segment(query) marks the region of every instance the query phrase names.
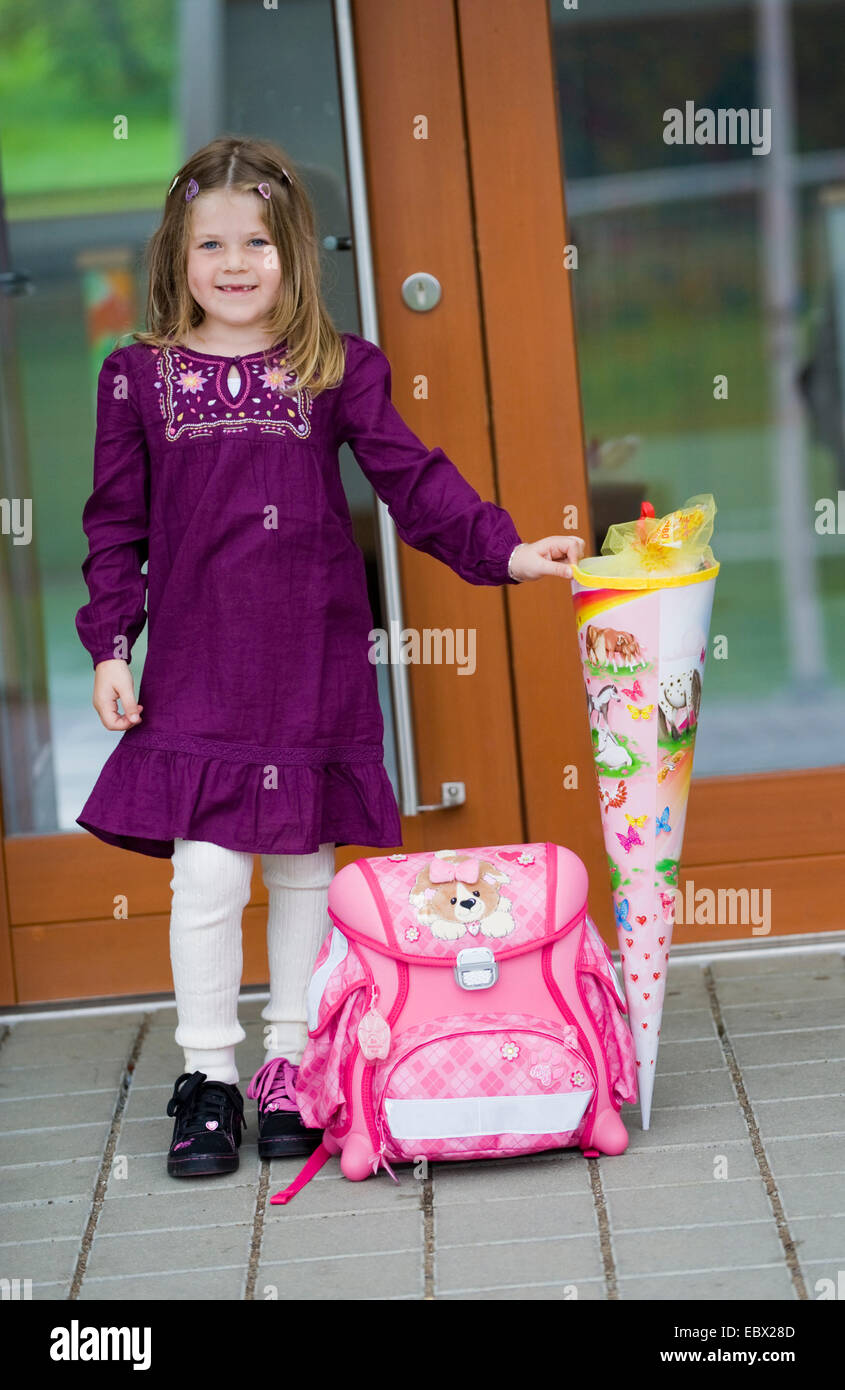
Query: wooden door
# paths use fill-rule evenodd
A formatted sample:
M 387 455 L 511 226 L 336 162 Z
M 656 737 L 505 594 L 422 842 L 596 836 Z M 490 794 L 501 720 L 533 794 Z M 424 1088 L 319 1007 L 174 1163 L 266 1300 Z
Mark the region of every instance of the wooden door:
M 568 233 L 548 8 L 544 0 L 430 0 L 424 8 L 405 0 L 355 0 L 353 16 L 381 342 L 393 366 L 393 399 L 410 425 L 428 445 L 440 444 L 478 491 L 508 509 L 525 540 L 562 530 L 574 507 L 578 530 L 593 544 L 571 287 L 562 259 Z M 501 841 L 556 839 L 581 854 L 590 872 L 592 909 L 609 944 L 615 945 L 610 894 L 568 583 L 552 579 L 500 590 L 467 585 L 437 561 L 401 546 L 400 559 L 406 623 L 409 627 L 475 629 L 478 667 L 471 677 L 438 665 L 410 667 L 417 765 L 422 802 L 438 801 L 441 782 L 455 777 L 467 783 L 465 807 L 403 818 L 403 847 L 408 850 Z M 85 834 L 4 834 L 0 904 L 0 985 L 5 1003 L 157 992 L 170 988 L 167 944 L 171 863 L 113 849 Z M 681 878 L 704 888 L 768 886 L 772 894 L 772 935 L 835 930 L 845 861 L 842 831 L 843 768 L 694 780 Z M 245 983 L 265 981 L 264 892 L 257 866 L 245 922 Z M 429 270 L 443 285 L 442 301 L 431 314 L 413 313 L 400 298 L 401 281 L 417 270 Z M 710 942 L 737 936 L 736 927 L 677 927 L 675 941 Z M 338 866 L 369 849 L 350 845 L 338 853 Z

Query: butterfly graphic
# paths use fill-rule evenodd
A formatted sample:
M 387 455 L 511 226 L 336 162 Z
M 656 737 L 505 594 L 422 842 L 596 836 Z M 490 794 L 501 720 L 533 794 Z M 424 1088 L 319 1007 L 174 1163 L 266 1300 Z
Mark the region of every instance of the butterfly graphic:
M 629 824 L 636 827 L 641 828 L 645 825 L 649 818 L 647 814 L 635 817 L 625 812 L 625 817 Z
M 631 704 L 627 704 L 627 708 L 633 718 L 637 720 L 641 719 L 645 721 L 650 719 L 654 709 L 654 704 L 643 707 L 642 710 Z
M 642 846 L 644 842 L 641 839 L 635 826 L 631 826 L 627 836 L 616 831 L 616 836 L 628 855 L 634 846 Z
M 623 898 L 619 904 L 614 904 L 614 908 L 616 920 L 617 928 L 622 931 L 627 931 L 631 930 L 631 925 L 628 919 L 630 904 L 628 898 Z
M 657 819 L 655 833 L 656 835 L 663 831 L 667 833 L 671 833 L 671 826 L 669 822 L 670 812 L 668 804 Z
M 643 698 L 644 695 L 644 691 L 638 679 L 636 679 L 632 688 L 628 688 L 622 687 L 622 693 L 632 699 L 637 700 Z

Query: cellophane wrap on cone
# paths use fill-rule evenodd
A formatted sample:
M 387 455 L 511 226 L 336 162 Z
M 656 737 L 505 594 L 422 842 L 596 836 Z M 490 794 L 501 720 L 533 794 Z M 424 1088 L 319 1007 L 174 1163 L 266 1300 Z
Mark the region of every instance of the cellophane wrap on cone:
M 648 1130 L 674 917 L 674 910 L 715 584 L 719 568 L 708 545 L 716 506 L 710 496 L 693 498 L 680 511 L 660 519 L 649 517 L 610 530 L 601 557 L 586 558 L 573 568 L 572 589 L 625 988 L 635 1045 L 643 1128 Z

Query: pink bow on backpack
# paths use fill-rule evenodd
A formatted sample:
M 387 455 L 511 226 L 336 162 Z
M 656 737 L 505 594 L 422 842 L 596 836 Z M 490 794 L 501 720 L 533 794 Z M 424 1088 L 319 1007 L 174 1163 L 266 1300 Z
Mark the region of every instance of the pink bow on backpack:
M 429 876 L 432 883 L 441 883 L 453 880 L 469 883 L 476 882 L 479 876 L 479 862 L 477 858 L 470 858 L 458 863 L 440 858 L 432 860 L 429 869 Z

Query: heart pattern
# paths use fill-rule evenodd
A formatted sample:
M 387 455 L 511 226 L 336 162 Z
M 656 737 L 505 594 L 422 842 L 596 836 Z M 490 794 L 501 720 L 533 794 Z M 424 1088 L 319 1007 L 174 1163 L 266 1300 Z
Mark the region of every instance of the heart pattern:
M 212 1131 L 217 1130 L 218 1126 L 218 1122 L 213 1120 L 206 1122 L 205 1126 L 207 1130 Z

